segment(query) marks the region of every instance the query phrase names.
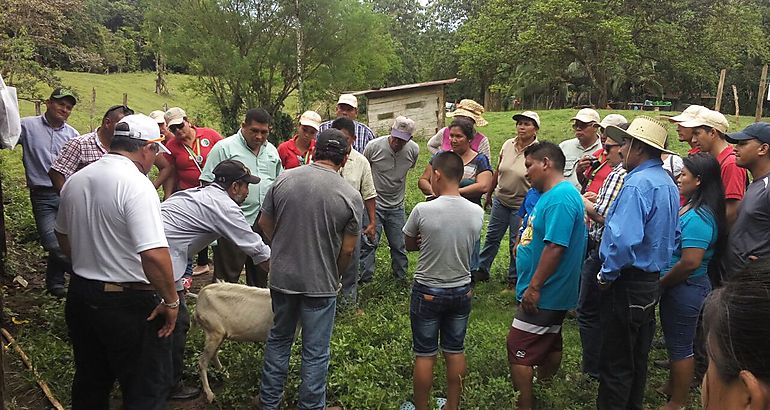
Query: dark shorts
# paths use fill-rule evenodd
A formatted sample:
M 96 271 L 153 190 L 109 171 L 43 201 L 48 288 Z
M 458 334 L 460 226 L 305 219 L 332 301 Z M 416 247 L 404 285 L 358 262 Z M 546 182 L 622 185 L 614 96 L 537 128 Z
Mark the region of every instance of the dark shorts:
M 412 291 L 410 309 L 410 317 L 413 339 L 413 349 L 416 356 L 435 356 L 439 350 L 439 337 L 441 350 L 446 353 L 464 353 L 464 341 L 469 315 L 471 310 L 472 288 L 470 284 L 464 286 L 452 288 L 431 288 L 415 282 Z
M 529 315 L 520 308 L 516 314 L 511 328 L 507 337 L 508 360 L 511 365 L 518 365 L 531 366 L 543 364 L 549 354 L 562 351 L 563 347 L 561 327 L 567 311 L 561 311 L 540 309 L 536 314 Z
M 676 361 L 692 357 L 694 352 L 693 348 L 698 318 L 705 300 L 711 290 L 711 285 L 708 276 L 704 275 L 698 277 L 690 278 L 674 286 L 664 290 L 660 302 L 660 314 L 662 328 L 667 349 L 671 360 Z

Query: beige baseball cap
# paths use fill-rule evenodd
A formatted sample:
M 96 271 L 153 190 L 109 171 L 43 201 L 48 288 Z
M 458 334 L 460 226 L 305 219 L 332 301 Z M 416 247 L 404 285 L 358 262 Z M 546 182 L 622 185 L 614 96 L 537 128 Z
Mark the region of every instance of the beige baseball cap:
M 609 126 L 613 125 L 617 126 L 628 122 L 626 118 L 622 115 L 618 114 L 609 114 L 604 117 L 600 123 L 600 128 L 604 129 Z
M 512 118 L 516 123 L 522 120 L 529 120 L 534 122 L 537 128 L 540 128 L 541 124 L 539 115 L 533 111 L 525 111 L 518 114 L 513 115 Z
M 321 117 L 317 112 L 313 111 L 305 111 L 300 117 L 298 122 L 302 125 L 309 126 L 313 128 L 317 131 L 319 131 L 321 122 L 322 121 Z
M 391 128 L 390 135 L 397 138 L 407 141 L 411 140 L 416 127 L 415 122 L 411 119 L 404 116 L 397 116 Z
M 580 110 L 575 116 L 570 119 L 574 121 L 580 121 L 584 123 L 600 123 L 600 117 L 599 113 L 595 110 L 590 108 L 584 108 Z
M 678 123 L 683 127 L 690 128 L 705 126 L 716 129 L 724 135 L 729 127 L 729 122 L 723 114 L 717 111 L 711 110 L 706 108 L 698 112 L 698 114 L 692 119 Z
M 357 97 L 352 94 L 342 94 L 339 98 L 337 104 L 337 105 L 341 104 L 345 104 L 350 106 L 354 108 L 358 107 Z
M 668 118 L 668 121 L 675 123 L 680 123 L 686 121 L 692 120 L 702 111 L 708 109 L 700 105 L 689 105 L 681 114 Z
M 166 111 L 164 117 L 166 122 L 169 127 L 183 123 L 185 117 L 187 117 L 186 112 L 182 108 L 178 107 L 173 107 Z
M 166 124 L 165 116 L 165 112 L 161 110 L 156 110 L 151 112 L 150 111 L 149 117 L 156 121 L 159 124 Z

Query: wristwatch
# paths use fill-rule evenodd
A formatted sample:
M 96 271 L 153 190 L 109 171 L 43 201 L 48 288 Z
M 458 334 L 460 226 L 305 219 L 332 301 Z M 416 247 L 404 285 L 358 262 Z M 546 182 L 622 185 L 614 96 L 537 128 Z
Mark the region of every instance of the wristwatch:
M 606 285 L 610 283 L 611 282 L 604 281 L 602 278 L 601 272 L 597 273 L 597 280 L 600 285 Z
M 172 303 L 168 303 L 163 299 L 162 298 L 160 303 L 166 307 L 171 309 L 175 309 L 179 307 L 180 305 L 180 298 L 176 298 L 178 299 L 176 301 Z

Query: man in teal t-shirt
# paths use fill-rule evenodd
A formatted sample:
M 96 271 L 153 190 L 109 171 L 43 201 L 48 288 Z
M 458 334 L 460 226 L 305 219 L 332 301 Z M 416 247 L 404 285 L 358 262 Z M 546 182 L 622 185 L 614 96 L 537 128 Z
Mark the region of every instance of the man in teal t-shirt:
M 547 379 L 554 375 L 560 366 L 562 347 L 561 326 L 567 311 L 577 305 L 580 274 L 587 244 L 587 233 L 584 221 L 584 205 L 579 192 L 563 176 L 565 157 L 559 147 L 549 142 L 540 142 L 532 145 L 525 150 L 525 165 L 527 169 L 527 176 L 533 187 L 542 193 L 529 218 L 529 224 L 522 234 L 518 247 L 516 264 L 519 275 L 517 283 L 517 299 L 522 303 L 514 318 L 507 340 L 508 357 L 515 389 L 520 391 L 518 408 L 531 408 L 533 401 L 532 384 L 533 366 L 538 366 L 538 378 Z

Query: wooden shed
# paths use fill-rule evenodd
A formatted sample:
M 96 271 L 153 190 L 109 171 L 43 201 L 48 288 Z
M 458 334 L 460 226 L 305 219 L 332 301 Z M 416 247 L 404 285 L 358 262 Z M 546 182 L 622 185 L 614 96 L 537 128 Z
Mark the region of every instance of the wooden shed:
M 352 92 L 355 96 L 365 96 L 367 100 L 367 107 L 368 125 L 378 135 L 386 135 L 396 117 L 402 115 L 410 118 L 416 122 L 415 137 L 431 137 L 441 128 L 445 127 L 445 101 L 444 86 L 454 83 L 459 79 L 450 79 L 403 85 L 391 87 Z

